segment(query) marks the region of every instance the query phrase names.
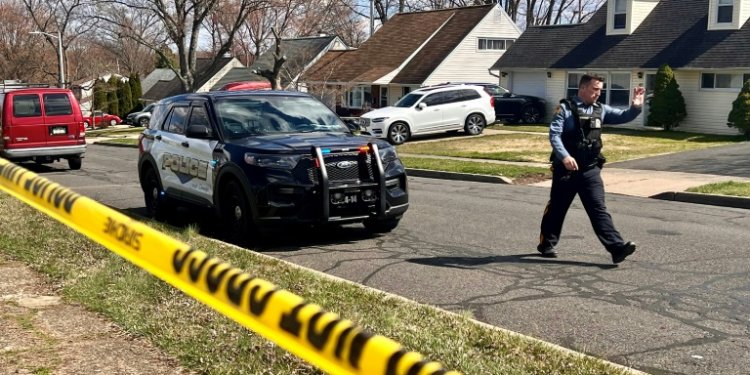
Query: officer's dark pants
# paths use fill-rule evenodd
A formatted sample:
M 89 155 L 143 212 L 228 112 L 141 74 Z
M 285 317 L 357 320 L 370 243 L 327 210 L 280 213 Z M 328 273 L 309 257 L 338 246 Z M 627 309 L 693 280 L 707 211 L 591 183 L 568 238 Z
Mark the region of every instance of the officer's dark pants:
M 601 177 L 601 169 L 595 166 L 588 169 L 571 172 L 567 171 L 562 164 L 553 168 L 553 176 L 549 202 L 542 217 L 539 249 L 543 249 L 556 246 L 558 244 L 565 216 L 576 194 L 578 194 L 599 240 L 609 252 L 624 242 L 620 234 L 615 228 L 611 217 L 606 208 L 604 196 L 604 186 Z

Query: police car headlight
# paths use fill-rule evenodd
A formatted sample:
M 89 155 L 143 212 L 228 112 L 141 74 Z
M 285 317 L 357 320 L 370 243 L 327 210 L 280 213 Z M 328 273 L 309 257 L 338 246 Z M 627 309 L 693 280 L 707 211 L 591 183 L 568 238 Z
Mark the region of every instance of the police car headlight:
M 392 147 L 381 148 L 377 149 L 381 160 L 383 164 L 387 164 L 397 159 L 398 158 L 396 150 L 396 148 L 391 146 Z
M 253 165 L 266 168 L 287 169 L 292 169 L 296 166 L 302 155 L 287 155 L 265 154 L 251 153 L 249 152 L 244 154 L 244 159 L 247 164 Z

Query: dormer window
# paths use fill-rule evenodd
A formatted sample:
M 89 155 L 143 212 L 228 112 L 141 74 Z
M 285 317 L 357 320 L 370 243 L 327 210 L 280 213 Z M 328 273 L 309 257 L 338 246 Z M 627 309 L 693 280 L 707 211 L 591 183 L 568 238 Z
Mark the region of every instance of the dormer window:
M 614 0 L 614 16 L 613 29 L 625 29 L 626 25 L 627 11 L 626 0 Z
M 733 13 L 733 0 L 718 0 L 717 19 L 717 23 L 732 23 Z

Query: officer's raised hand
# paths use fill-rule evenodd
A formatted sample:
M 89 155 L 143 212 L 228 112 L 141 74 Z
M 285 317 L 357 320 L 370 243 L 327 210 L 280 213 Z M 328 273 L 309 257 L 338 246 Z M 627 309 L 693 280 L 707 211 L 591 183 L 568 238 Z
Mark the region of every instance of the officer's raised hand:
M 638 86 L 640 87 L 635 87 L 633 91 L 633 96 L 632 105 L 635 107 L 639 108 L 643 105 L 644 101 L 645 88 Z

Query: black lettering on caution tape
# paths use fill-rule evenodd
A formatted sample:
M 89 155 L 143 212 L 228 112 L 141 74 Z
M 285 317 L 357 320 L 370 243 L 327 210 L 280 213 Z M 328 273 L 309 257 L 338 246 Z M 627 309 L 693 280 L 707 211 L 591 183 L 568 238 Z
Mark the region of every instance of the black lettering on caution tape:
M 62 208 L 67 214 L 71 213 L 73 205 L 80 195 L 58 185 L 42 177 L 35 175 L 25 181 L 22 188 L 34 196 L 45 200 L 57 209 Z M 20 187 L 20 182 L 23 175 L 32 173 L 22 168 L 10 163 L 2 165 L 0 175 L 7 180 Z
M 119 222 L 109 216 L 105 225 L 105 233 L 120 242 L 137 251 L 140 250 L 140 240 L 143 234 L 130 227 L 124 223 Z
M 260 279 L 248 276 L 241 270 L 191 249 L 187 250 L 177 249 L 173 256 L 173 270 L 180 275 L 186 268 L 189 279 L 196 284 L 203 283 L 210 293 L 215 294 L 224 281 L 226 285 L 224 292 L 226 299 L 239 308 L 243 306 L 243 300 L 248 299 L 249 313 L 258 318 L 262 315 L 271 299 L 278 289 L 273 289 L 261 294 Z M 335 339 L 334 356 L 339 360 L 345 360 L 355 369 L 359 370 L 361 366 L 360 361 L 365 347 L 372 335 L 337 317 L 318 330 L 317 324 L 326 313 L 321 309 L 313 314 L 308 321 L 303 321 L 299 315 L 303 309 L 313 305 L 303 302 L 293 307 L 290 311 L 282 314 L 279 324 L 279 328 L 301 340 L 305 340 L 314 348 L 321 352 L 328 342 Z M 398 364 L 408 352 L 401 348 L 389 358 L 385 375 L 397 375 Z M 429 362 L 422 360 L 411 365 L 406 375 L 418 374 Z M 447 372 L 442 367 L 429 375 L 443 375 Z M 338 325 L 345 325 L 339 330 L 335 330 Z
M 202 274 L 204 274 L 204 280 L 206 287 L 213 295 L 226 278 L 226 298 L 238 307 L 242 307 L 242 302 L 245 296 L 248 300 L 249 312 L 255 316 L 260 316 L 265 310 L 270 299 L 277 290 L 275 289 L 265 292 L 262 296 L 260 291 L 261 287 L 256 283 L 250 287 L 248 293 L 248 286 L 258 279 L 257 278 L 247 277 L 238 284 L 237 279 L 243 276 L 243 272 L 224 263 L 214 258 L 205 257 L 199 260 L 193 254 L 196 252 L 192 249 L 185 251 L 177 249 L 173 257 L 173 269 L 179 274 L 183 269 L 186 263 L 188 264 L 188 276 L 192 282 L 198 283 Z M 222 266 L 226 267 L 217 274 L 215 270 Z M 202 272 L 205 268 L 206 272 Z

